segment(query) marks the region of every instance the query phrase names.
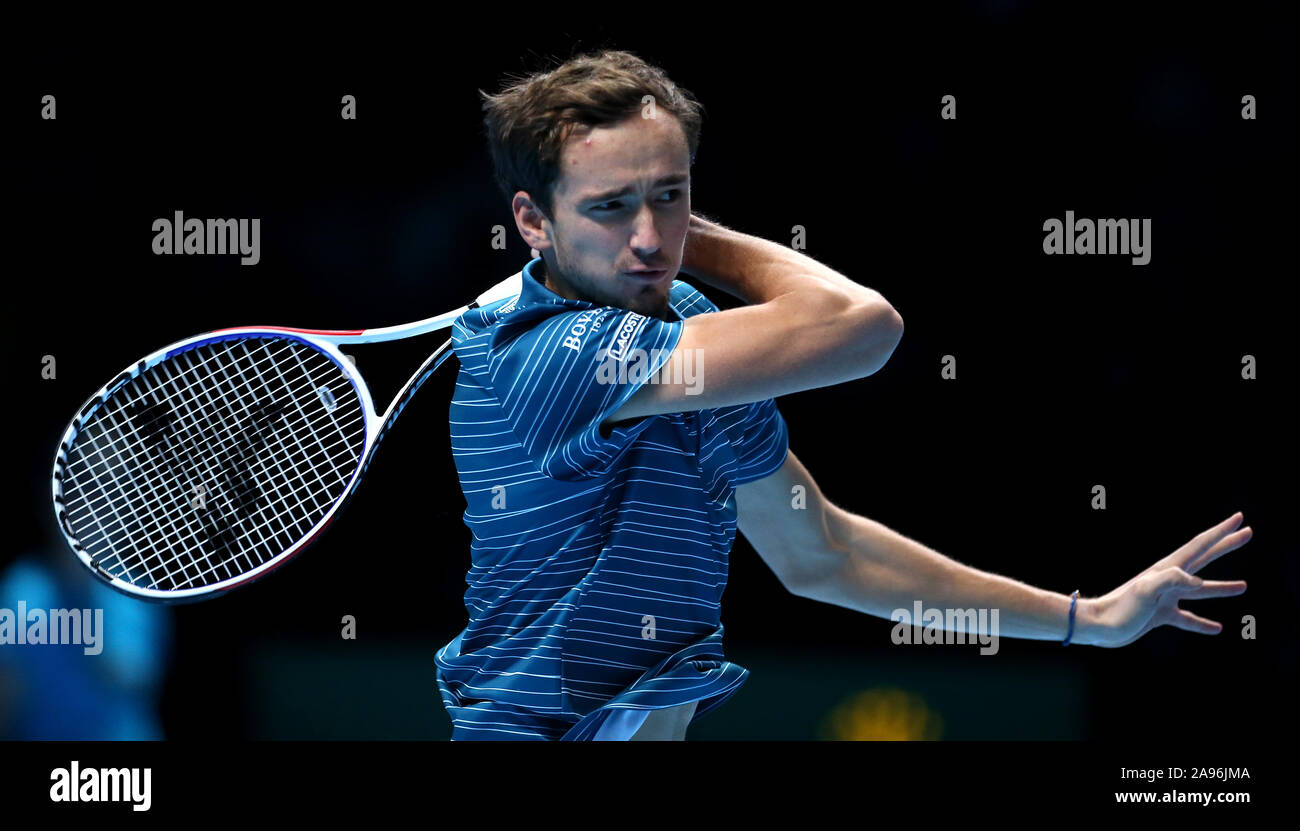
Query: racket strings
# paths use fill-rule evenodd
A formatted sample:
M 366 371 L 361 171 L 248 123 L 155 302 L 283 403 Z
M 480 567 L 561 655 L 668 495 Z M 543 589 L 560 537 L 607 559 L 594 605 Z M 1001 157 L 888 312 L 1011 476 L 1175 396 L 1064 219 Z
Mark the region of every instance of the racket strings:
M 148 455 L 141 455 L 141 443 L 131 441 L 125 437 L 131 436 L 129 417 L 126 426 L 119 424 L 112 409 L 106 411 L 99 424 L 102 429 L 101 434 L 92 438 L 102 438 L 111 430 L 116 430 L 123 439 L 114 449 L 121 467 L 125 470 L 134 462 L 144 459 L 151 462 L 149 473 L 157 474 L 161 472 L 156 459 Z M 177 398 L 177 407 L 185 394 L 192 395 L 198 394 L 190 385 L 182 386 L 178 378 L 174 377 L 171 365 L 163 364 L 158 369 L 158 373 L 171 382 L 172 389 L 180 391 L 181 395 L 171 394 L 159 398 L 159 390 L 166 388 L 156 384 L 151 386 L 148 379 L 142 380 L 143 393 L 135 399 L 124 399 L 126 402 L 121 411 L 128 414 L 146 411 L 143 405 L 145 395 L 151 396 L 153 401 L 152 408 Z M 227 446 L 220 442 L 220 433 L 216 433 L 217 445 L 223 450 L 214 456 L 210 453 L 205 466 L 210 474 L 212 463 L 222 467 L 230 462 Z M 203 442 L 192 435 L 186 435 L 185 440 L 176 443 L 174 456 L 179 456 L 202 446 Z M 95 497 L 88 497 L 88 508 L 103 508 L 98 502 L 101 498 L 112 508 L 111 491 Z M 136 424 L 136 432 L 151 433 L 156 426 L 151 423 Z M 111 464 L 108 468 L 98 471 L 101 480 L 107 479 L 106 474 L 115 475 L 119 473 Z M 193 363 L 188 352 L 176 358 L 177 363 L 187 362 L 192 369 Z M 204 427 L 213 428 L 207 413 L 194 414 L 204 421 Z M 186 433 L 190 432 L 189 425 L 182 423 L 178 427 Z M 156 480 L 145 480 L 151 489 L 156 488 L 155 484 Z M 76 461 L 68 466 L 74 472 L 78 472 Z M 209 365 L 213 362 L 209 359 L 203 362 L 205 368 L 212 369 Z M 212 439 L 212 434 L 205 434 L 204 440 Z M 99 446 L 102 461 L 102 441 Z M 95 429 L 91 427 L 87 431 L 88 435 Z M 75 504 L 75 498 L 70 498 L 69 502 Z M 156 491 L 151 497 L 157 498 Z M 211 399 L 211 390 L 207 397 Z M 86 460 L 90 461 L 90 453 Z M 124 455 L 123 451 L 130 455 Z
M 155 403 L 146 409 L 162 408 L 163 404 L 180 406 L 186 397 L 202 395 L 211 403 L 213 390 L 195 385 L 182 386 L 173 379 L 173 392 L 160 399 L 156 398 L 156 391 L 152 389 L 146 390 L 155 396 Z M 214 436 L 210 434 L 193 434 L 185 437 L 184 441 L 174 442 L 170 445 L 174 456 L 205 447 L 210 453 Z M 113 427 L 126 436 L 141 433 L 149 433 L 156 429 L 156 420 L 141 423 L 134 423 L 134 431 L 119 427 Z M 149 442 L 128 439 L 124 441 L 121 448 L 134 453 Z M 126 404 L 122 409 L 127 413 L 146 410 L 139 398 Z M 218 462 L 229 462 L 231 455 L 227 445 L 223 444 L 223 448 L 214 459 Z M 159 372 L 170 376 L 171 370 L 165 362 L 157 368 Z M 212 360 L 207 358 L 202 364 L 201 368 L 211 369 L 214 373 L 221 370 L 211 368 Z M 291 390 L 295 395 L 303 393 L 303 384 Z M 66 466 L 75 472 L 78 462 L 73 460 Z M 180 361 L 187 360 L 189 352 L 178 356 L 173 360 Z M 122 464 L 126 464 L 137 457 L 133 455 L 121 459 Z M 354 423 L 360 424 L 362 420 L 358 408 Z M 199 413 L 206 421 L 208 417 L 206 413 Z M 215 437 L 219 442 L 222 437 L 218 432 Z M 179 427 L 189 432 L 186 424 Z M 246 418 L 254 413 L 243 413 Z M 279 356 L 270 355 L 272 361 Z M 214 402 L 213 407 L 223 406 Z M 88 460 L 84 460 L 84 464 L 89 464 Z M 260 368 L 255 364 L 254 369 Z
M 216 478 L 221 482 L 221 475 L 229 470 L 230 464 L 245 461 L 247 447 L 241 448 L 237 445 L 232 445 L 228 434 L 224 433 L 213 424 L 210 412 L 200 411 L 196 413 L 187 413 L 193 421 L 198 422 L 217 438 L 216 446 L 221 449 L 216 458 L 215 469 L 212 461 L 205 465 L 203 475 L 209 479 Z M 253 409 L 245 408 L 236 414 L 244 417 L 247 424 L 251 425 L 246 432 L 245 439 L 258 436 L 263 427 L 268 410 L 274 413 L 275 407 L 260 406 Z M 223 547 L 228 550 L 233 548 L 232 544 L 241 540 L 229 538 L 230 525 L 215 525 L 209 521 L 205 521 L 199 535 L 209 541 L 215 537 L 223 543 Z M 243 498 L 243 492 L 249 489 L 245 479 L 236 479 L 237 486 L 232 490 L 231 499 L 236 502 L 236 518 L 242 528 L 245 524 L 241 515 L 247 513 L 248 504 Z M 213 564 L 203 551 L 208 567 L 190 575 L 190 579 L 184 582 L 191 583 L 224 565 L 228 576 L 230 572 L 229 562 L 224 560 Z M 266 378 L 259 374 L 243 373 L 255 381 L 261 381 L 263 389 L 255 391 L 266 392 Z M 263 463 L 261 471 L 264 477 L 274 472 Z M 215 374 L 220 381 L 222 371 L 229 376 L 229 367 L 224 367 Z M 211 520 L 212 514 L 209 512 L 198 514 L 203 520 Z M 170 377 L 171 382 L 170 387 L 174 389 L 179 388 L 179 384 L 174 377 Z M 256 534 L 259 529 L 255 527 L 250 530 L 246 528 L 246 535 Z M 263 369 L 257 361 L 250 364 L 257 370 Z M 193 366 L 192 356 L 181 356 L 186 360 Z M 220 491 L 213 494 L 220 506 Z M 173 375 L 165 368 L 162 374 L 167 377 Z M 271 477 L 273 484 L 283 486 L 284 482 L 277 482 Z M 210 400 L 214 394 L 209 390 L 206 394 Z M 243 552 L 236 549 L 232 552 L 237 556 Z M 220 394 L 225 391 L 218 387 L 215 393 Z M 265 534 L 261 534 L 262 542 L 266 541 Z M 264 515 L 259 518 L 264 521 L 269 518 Z M 157 398 L 158 394 L 156 390 L 153 395 Z M 318 503 L 316 507 L 320 508 L 324 507 Z M 252 565 L 251 560 L 244 565 Z M 194 390 L 186 390 L 192 394 Z
M 129 483 L 134 485 L 134 496 L 152 501 L 159 502 L 158 483 L 160 479 L 169 480 L 172 487 L 163 488 L 164 497 L 169 491 L 189 491 L 192 479 L 188 479 L 182 488 L 176 488 L 174 476 L 167 476 L 178 471 L 172 464 L 162 464 L 151 455 L 141 455 L 137 452 L 125 457 L 121 452 L 114 453 L 121 462 L 124 470 L 130 467 L 132 462 L 139 462 L 142 458 L 148 463 L 142 470 L 150 478 L 133 480 Z M 155 412 L 161 401 L 159 391 L 167 389 L 158 379 L 146 379 L 140 384 L 143 390 L 135 399 L 124 399 L 125 403 L 120 412 L 125 415 L 126 424 L 122 424 L 112 411 L 106 411 L 102 421 L 104 425 L 119 432 L 119 437 L 129 435 L 130 416 Z M 160 526 L 169 525 L 174 535 L 182 538 L 198 536 L 193 522 L 184 522 L 186 534 L 180 534 L 177 525 L 177 518 L 185 519 L 185 515 L 173 511 L 151 514 L 154 518 L 162 520 Z M 181 387 L 171 371 L 171 367 L 164 365 L 159 368 L 159 374 L 162 378 L 170 380 L 172 388 L 192 392 Z M 137 528 L 126 528 L 119 518 L 119 528 L 106 527 L 102 518 L 98 523 L 104 532 L 110 534 L 114 531 L 126 530 L 138 534 L 142 532 Z M 156 428 L 156 424 L 150 422 L 136 423 L 137 432 L 142 432 L 147 436 L 152 435 Z M 142 557 L 138 563 L 127 559 L 124 564 L 128 566 L 143 564 L 147 567 L 151 566 Z M 147 541 L 158 547 L 159 541 L 151 534 L 145 534 Z M 139 451 L 141 449 L 132 442 L 125 446 L 129 451 Z M 115 517 L 120 517 L 116 510 L 116 503 L 109 501 L 109 505 Z M 178 362 L 189 360 L 191 368 L 193 364 L 191 356 L 179 356 Z M 205 422 L 204 426 L 211 428 L 211 424 L 205 414 L 199 414 Z M 211 465 L 204 465 L 206 475 L 211 476 Z M 188 426 L 182 421 L 179 426 L 188 433 Z M 146 407 L 140 406 L 150 399 L 154 402 Z M 183 443 L 179 443 L 178 450 L 187 450 Z M 100 436 L 101 438 L 109 434 L 106 429 Z M 156 582 L 150 567 L 150 578 Z M 167 532 L 168 528 L 162 526 L 161 531 Z M 127 516 L 138 516 L 129 511 Z M 162 398 L 171 398 L 176 396 L 167 395 Z M 206 557 L 206 552 L 199 551 L 200 554 Z M 153 446 L 152 442 L 146 441 L 145 444 Z M 150 384 L 149 380 L 155 380 L 155 384 Z M 127 480 L 121 480 L 118 484 L 123 484 Z M 204 360 L 204 365 L 212 362 Z M 170 414 L 172 410 L 164 410 Z M 74 499 L 72 507 L 76 507 Z M 194 551 L 192 545 L 189 550 Z
M 68 453 L 63 487 L 68 518 L 82 545 L 110 573 L 134 584 L 164 590 L 208 585 L 245 573 L 282 553 L 314 526 L 344 492 L 365 447 L 365 421 L 360 400 L 345 374 L 322 352 L 297 340 L 253 336 L 198 346 L 165 359 L 113 394 L 81 429 Z
M 263 403 L 240 414 L 248 426 L 233 444 L 228 431 L 224 434 L 201 413 L 205 420 L 204 427 L 210 428 L 217 437 L 220 450 L 217 464 L 205 464 L 204 476 L 227 486 L 224 494 L 227 510 L 226 515 L 218 517 L 207 510 L 197 513 L 201 523 L 200 537 L 210 544 L 204 551 L 206 568 L 186 569 L 189 578 L 177 587 L 189 586 L 223 568 L 226 573 L 216 575 L 217 579 L 224 579 L 261 564 L 249 559 L 244 538 L 257 535 L 256 546 L 264 550 L 278 542 L 275 535 L 268 537 L 259 523 L 267 523 L 280 518 L 278 514 L 267 515 L 264 510 L 250 518 L 250 508 L 257 504 L 258 482 L 249 479 L 239 467 L 245 464 L 264 461 L 262 457 L 249 454 L 249 449 L 265 437 L 268 423 L 284 410 L 282 403 L 272 399 L 270 404 Z M 292 487 L 292 483 L 279 472 L 262 464 L 263 481 L 283 490 Z M 227 554 L 227 558 L 214 564 L 205 553 L 215 546 Z M 311 506 L 320 514 L 329 506 L 327 502 Z M 280 530 L 286 534 L 292 534 L 281 518 Z M 215 493 L 221 505 L 222 489 L 217 488 Z M 270 395 L 275 394 L 268 388 L 260 391 Z M 173 584 L 177 583 L 172 574 L 167 574 Z M 236 562 L 242 555 L 244 562 L 242 566 Z M 282 443 L 277 452 L 286 453 Z M 232 573 L 231 562 L 237 566 Z M 235 520 L 233 524 L 228 520 L 233 516 Z M 235 533 L 237 524 L 241 533 Z
M 228 575 L 230 572 L 230 567 L 228 562 L 223 561 L 213 564 L 207 555 L 208 551 L 202 551 L 204 558 L 208 563 L 207 569 L 199 569 L 198 573 L 190 574 L 189 580 L 185 581 L 177 581 L 173 574 L 170 582 L 175 583 L 185 582 L 192 583 L 204 575 L 204 572 L 211 572 L 220 566 L 225 566 Z M 197 414 L 191 413 L 190 416 L 198 415 L 193 420 L 202 422 L 202 426 L 209 428 L 210 431 L 214 426 L 212 422 L 210 413 L 200 411 Z M 205 466 L 205 475 L 211 477 L 226 467 L 230 460 L 228 458 L 223 462 L 219 461 L 218 471 L 214 471 L 211 463 Z M 232 455 L 231 447 L 227 439 L 226 441 L 219 441 L 218 444 L 222 449 L 220 456 L 229 457 Z M 205 527 L 201 530 L 200 534 L 205 538 L 209 539 L 214 536 L 211 523 L 204 523 Z M 171 372 L 165 367 L 162 372 L 163 376 L 169 377 L 172 383 L 170 385 L 172 389 L 179 388 L 179 384 Z M 246 408 L 240 415 L 249 416 L 256 422 L 259 412 L 264 414 L 265 410 L 255 411 L 251 411 Z M 167 385 L 160 387 L 152 387 L 155 400 L 158 398 L 158 389 L 167 390 Z M 191 368 L 193 365 L 192 356 L 187 356 L 184 359 L 189 361 Z M 217 526 L 216 530 L 218 534 L 224 530 L 221 526 Z M 221 431 L 216 431 L 215 435 L 220 439 L 222 435 Z M 156 465 L 152 468 L 156 473 L 158 469 Z M 263 473 L 268 472 L 263 464 Z M 219 494 L 213 494 L 214 498 L 219 498 Z M 217 393 L 223 392 L 218 386 Z M 192 531 L 193 527 L 191 522 L 189 526 Z M 209 399 L 213 393 L 209 391 Z M 210 361 L 204 361 L 206 365 Z M 188 391 L 192 393 L 193 389 Z M 229 544 L 225 547 L 229 548 Z M 234 552 L 237 554 L 242 552 Z M 251 376 L 255 378 L 258 376 Z

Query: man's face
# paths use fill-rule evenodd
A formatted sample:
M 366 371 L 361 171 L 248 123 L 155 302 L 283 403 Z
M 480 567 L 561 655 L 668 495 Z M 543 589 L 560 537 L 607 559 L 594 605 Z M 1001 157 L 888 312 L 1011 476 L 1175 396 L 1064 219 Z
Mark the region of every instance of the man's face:
M 515 196 L 516 215 L 521 225 L 533 228 L 530 240 L 546 261 L 547 287 L 564 297 L 629 309 L 642 314 L 667 319 L 669 291 L 680 267 L 690 215 L 689 152 L 683 129 L 674 115 L 658 110 L 655 118 L 645 118 L 639 113 L 611 126 L 577 129 L 569 136 L 560 158 L 561 172 L 555 187 L 552 221 L 522 206 L 519 195 Z M 639 276 L 627 272 L 659 268 L 657 275 Z

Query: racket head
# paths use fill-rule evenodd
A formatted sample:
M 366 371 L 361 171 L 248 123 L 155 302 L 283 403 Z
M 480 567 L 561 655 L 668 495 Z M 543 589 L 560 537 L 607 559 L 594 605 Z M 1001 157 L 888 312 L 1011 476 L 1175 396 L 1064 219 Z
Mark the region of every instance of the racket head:
M 375 446 L 380 428 L 369 389 L 349 359 L 330 341 L 292 330 L 251 327 L 201 334 L 165 347 L 134 363 L 88 399 L 65 429 L 53 463 L 52 494 L 57 525 L 80 562 L 110 586 L 130 596 L 161 603 L 188 603 L 211 598 L 266 575 L 303 551 L 330 523 L 355 488 Z

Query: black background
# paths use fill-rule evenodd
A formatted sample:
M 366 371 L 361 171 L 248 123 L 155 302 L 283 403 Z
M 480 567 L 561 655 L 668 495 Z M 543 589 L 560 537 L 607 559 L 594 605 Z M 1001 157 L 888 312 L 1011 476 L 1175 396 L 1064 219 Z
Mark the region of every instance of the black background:
M 887 621 L 792 597 L 738 535 L 722 613 L 729 657 L 755 672 L 744 689 L 692 733 L 705 738 L 791 737 L 782 724 L 808 722 L 822 682 L 859 667 L 918 689 L 980 689 L 971 713 L 947 712 L 951 738 L 1176 739 L 1195 733 L 1262 743 L 1293 726 L 1296 574 L 1293 299 L 1294 40 L 1272 12 L 1237 5 L 1232 18 L 1006 2 L 883 17 L 878 10 L 705 21 L 662 9 L 638 23 L 531 24 L 504 15 L 480 26 L 392 24 L 375 40 L 118 38 L 35 44 L 12 54 L 9 252 L 4 369 L 20 483 L 6 556 L 33 548 L 71 557 L 54 528 L 47 480 L 59 434 L 83 399 L 141 354 L 195 333 L 244 323 L 363 329 L 445 312 L 520 268 L 529 254 L 491 177 L 476 91 L 574 52 L 602 46 L 634 50 L 701 98 L 707 111 L 692 183 L 692 206 L 737 230 L 788 243 L 795 224 L 807 229 L 808 255 L 883 293 L 903 315 L 907 332 L 890 362 L 872 378 L 779 398 L 795 451 L 831 499 L 970 565 L 1063 593 L 1103 594 L 1238 509 L 1255 539 L 1202 572 L 1204 578 L 1248 580 L 1245 596 L 1184 604 L 1226 627 L 1217 637 L 1164 628 L 1119 651 L 1006 639 L 997 658 L 976 659 L 973 647 L 893 647 Z M 169 737 L 445 737 L 450 729 L 433 684 L 433 652 L 462 629 L 469 536 L 447 438 L 446 412 L 455 374 L 443 369 L 404 413 L 348 511 L 309 552 L 276 575 L 218 601 L 175 609 L 176 645 L 162 710 Z M 151 222 L 178 209 L 193 217 L 261 217 L 262 262 L 246 268 L 234 257 L 154 256 Z M 1134 267 L 1127 257 L 1045 257 L 1042 222 L 1069 210 L 1079 217 L 1152 218 L 1152 262 Z M 1046 734 L 1024 734 L 1015 684 L 1051 684 L 1061 677 L 1070 716 Z M 431 343 L 357 354 L 378 401 L 386 401 Z M 778 675 L 797 663 L 809 672 L 797 701 Z M 40 95 L 58 95 L 58 121 L 38 119 Z M 358 121 L 339 119 L 341 95 L 358 97 Z M 358 640 L 338 638 L 343 614 L 357 616 Z M 942 95 L 957 96 L 958 120 L 939 119 Z M 941 380 L 940 357 L 957 356 L 958 380 Z M 1240 119 L 1242 94 L 1257 97 L 1258 120 Z M 1258 640 L 1239 638 L 1242 615 L 1258 619 Z M 58 358 L 57 381 L 40 378 L 41 356 Z M 1244 354 L 1257 357 L 1258 380 L 1240 378 Z M 496 224 L 507 227 L 508 251 L 490 247 Z M 1095 484 L 1107 487 L 1107 510 L 1090 508 Z M 737 301 L 704 288 L 724 308 Z

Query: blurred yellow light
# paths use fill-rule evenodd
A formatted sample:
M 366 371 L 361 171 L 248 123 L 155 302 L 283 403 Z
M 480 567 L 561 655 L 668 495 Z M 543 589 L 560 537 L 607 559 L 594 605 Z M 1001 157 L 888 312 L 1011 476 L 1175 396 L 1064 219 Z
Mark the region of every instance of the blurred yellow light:
M 921 697 L 904 690 L 895 688 L 876 688 L 857 693 L 834 707 L 828 714 L 819 731 L 822 739 L 843 741 L 882 740 L 937 740 L 942 736 L 943 722 L 941 715 L 929 708 Z

